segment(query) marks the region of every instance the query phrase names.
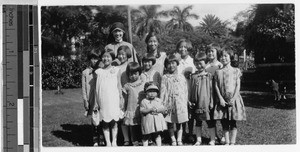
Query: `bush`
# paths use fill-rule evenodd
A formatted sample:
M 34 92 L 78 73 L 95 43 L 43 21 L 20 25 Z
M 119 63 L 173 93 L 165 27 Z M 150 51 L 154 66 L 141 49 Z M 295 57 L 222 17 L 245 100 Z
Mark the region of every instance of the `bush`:
M 48 90 L 49 89 L 56 89 L 58 85 L 62 88 L 77 88 L 81 87 L 81 76 L 82 72 L 87 66 L 87 62 L 81 59 L 74 59 L 76 60 L 68 59 L 60 59 L 57 57 L 50 57 L 52 58 L 43 59 L 42 64 L 42 89 Z

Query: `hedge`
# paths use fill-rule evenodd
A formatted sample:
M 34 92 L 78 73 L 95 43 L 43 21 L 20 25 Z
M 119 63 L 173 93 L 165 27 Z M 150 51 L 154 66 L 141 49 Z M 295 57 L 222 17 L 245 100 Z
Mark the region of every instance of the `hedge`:
M 82 71 L 86 68 L 88 63 L 81 59 L 60 59 L 56 57 L 50 57 L 52 58 L 43 59 L 42 64 L 42 89 L 48 90 L 49 89 L 57 89 L 57 86 L 60 86 L 62 88 L 77 88 L 81 87 L 81 77 Z

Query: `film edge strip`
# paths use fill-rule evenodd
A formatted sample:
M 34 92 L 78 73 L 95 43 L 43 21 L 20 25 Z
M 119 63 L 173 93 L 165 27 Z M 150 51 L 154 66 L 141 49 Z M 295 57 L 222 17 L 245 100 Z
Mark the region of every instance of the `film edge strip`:
M 38 45 L 38 9 L 36 5 L 3 5 L 3 108 L 3 126 L 2 131 L 3 135 L 2 150 L 6 152 L 11 152 L 18 151 L 16 152 L 39 151 L 39 98 L 40 94 L 39 87 L 40 86 L 39 81 L 40 77 Z

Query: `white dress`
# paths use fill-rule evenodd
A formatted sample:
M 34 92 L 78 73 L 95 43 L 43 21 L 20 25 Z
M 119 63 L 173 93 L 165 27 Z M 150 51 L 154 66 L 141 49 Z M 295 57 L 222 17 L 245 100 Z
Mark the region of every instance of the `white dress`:
M 118 121 L 121 116 L 120 103 L 120 98 L 118 86 L 118 78 L 119 68 L 112 66 L 111 68 L 107 69 L 100 69 L 96 70 L 97 77 L 96 88 L 96 97 L 98 101 L 100 109 L 100 121 L 102 121 L 109 122 L 113 120 Z

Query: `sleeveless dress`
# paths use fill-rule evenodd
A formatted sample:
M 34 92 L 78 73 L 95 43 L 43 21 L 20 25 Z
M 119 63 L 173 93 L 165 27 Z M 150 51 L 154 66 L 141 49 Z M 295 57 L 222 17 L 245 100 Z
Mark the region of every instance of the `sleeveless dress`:
M 161 90 L 160 94 L 164 105 L 168 112 L 165 118 L 166 122 L 173 123 L 183 123 L 188 121 L 188 111 L 187 104 L 188 100 L 187 83 L 185 77 L 181 74 L 166 74 L 162 77 Z
M 241 73 L 239 69 L 238 68 L 228 67 L 224 67 L 221 69 L 217 70 L 214 77 L 215 81 L 216 82 L 219 89 L 221 95 L 225 101 L 226 102 L 227 102 L 233 97 L 236 87 L 237 82 L 240 81 Z M 230 107 L 223 107 L 219 104 L 217 104 L 214 110 L 214 118 L 217 119 L 239 120 L 246 120 L 246 115 L 245 108 L 242 97 L 241 96 L 239 90 L 236 92 L 238 93 L 237 97 L 233 102 L 232 106 Z M 215 98 L 219 101 L 216 102 L 219 103 L 220 98 Z
M 111 68 L 107 69 L 99 69 L 95 71 L 97 75 L 96 90 L 96 97 L 98 101 L 100 109 L 100 121 L 110 122 L 113 120 L 118 121 L 121 116 L 120 103 L 120 96 L 118 86 L 118 78 L 119 68 L 112 66 Z

